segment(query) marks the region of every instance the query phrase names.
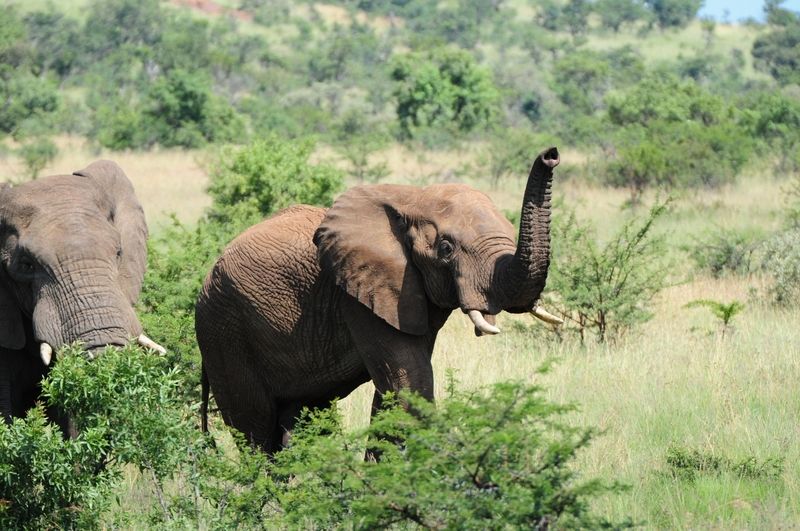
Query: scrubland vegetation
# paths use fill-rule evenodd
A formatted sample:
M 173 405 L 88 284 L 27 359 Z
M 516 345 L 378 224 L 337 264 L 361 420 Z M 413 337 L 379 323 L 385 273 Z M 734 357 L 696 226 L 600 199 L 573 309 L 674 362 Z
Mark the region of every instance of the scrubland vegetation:
M 62 352 L 45 386 L 45 400 L 65 406 L 83 430 L 77 439 L 65 442 L 38 409 L 0 430 L 0 520 L 2 527 L 239 528 L 507 527 L 792 528 L 800 524 L 800 310 L 800 88 L 797 76 L 800 18 L 774 0 L 766 2 L 766 21 L 729 24 L 695 18 L 700 3 L 693 0 L 522 1 L 346 0 L 324 4 L 270 0 L 199 2 L 91 1 L 9 3 L 0 13 L 0 178 L 13 182 L 78 169 L 96 157 L 116 159 L 132 179 L 151 224 L 150 264 L 138 310 L 146 330 L 170 351 L 163 359 L 129 347 L 91 361 L 76 347 Z M 365 385 L 328 412 L 315 412 L 275 461 L 252 451 L 212 415 L 212 441 L 198 431 L 199 355 L 194 337 L 193 306 L 200 282 L 226 243 L 248 225 L 296 201 L 327 206 L 345 186 L 373 182 L 427 183 L 461 181 L 486 191 L 513 222 L 533 155 L 553 143 L 563 151 L 554 186 L 553 257 L 544 303 L 567 322 L 553 329 L 522 316 L 500 315 L 501 336 L 475 339 L 467 322 L 453 317 L 442 331 L 434 353 L 438 406 L 418 404 L 419 416 L 392 408 L 367 428 L 371 388 Z M 384 459 L 378 464 L 361 462 L 368 435 L 378 433 L 400 435 L 405 447 L 384 443 Z

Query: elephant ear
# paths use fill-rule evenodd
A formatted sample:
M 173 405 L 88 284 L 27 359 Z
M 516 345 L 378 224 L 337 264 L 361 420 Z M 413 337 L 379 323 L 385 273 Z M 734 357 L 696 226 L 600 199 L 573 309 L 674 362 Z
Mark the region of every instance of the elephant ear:
M 25 335 L 22 318 L 22 314 L 20 309 L 10 290 L 7 286 L 7 279 L 0 264 L 0 348 L 4 348 L 14 350 L 22 349 L 25 345 Z M 0 248 L 2 246 L 5 229 L 5 219 L 3 206 L 7 200 L 4 196 L 4 192 L 11 187 L 6 184 L 0 184 Z
M 132 184 L 119 166 L 114 161 L 103 160 L 94 162 L 82 170 L 73 173 L 74 175 L 88 178 L 95 182 L 105 200 L 101 207 L 107 211 L 108 217 L 117 229 L 121 238 L 122 254 L 119 268 L 120 282 L 122 288 L 132 305 L 137 301 L 141 288 L 147 260 L 147 252 L 146 243 L 148 231 L 143 208 L 136 197 Z
M 403 332 L 423 336 L 428 330 L 428 302 L 421 273 L 414 266 L 405 242 L 405 208 L 414 202 L 414 189 L 410 187 L 391 185 L 354 187 L 340 196 L 329 210 L 314 235 L 314 242 L 317 246 L 321 267 L 333 275 L 337 285 L 393 327 Z

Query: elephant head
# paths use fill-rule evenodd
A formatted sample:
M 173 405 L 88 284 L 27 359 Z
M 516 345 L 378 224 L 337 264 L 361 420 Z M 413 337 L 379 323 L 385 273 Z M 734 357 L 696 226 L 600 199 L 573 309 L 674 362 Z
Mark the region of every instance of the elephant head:
M 533 311 L 541 318 L 557 319 L 537 309 L 537 302 L 545 285 L 550 257 L 550 189 L 554 167 L 560 162 L 557 148 L 550 148 L 537 156 L 530 173 L 523 201 L 518 241 L 515 245 L 513 226 L 497 209 L 486 195 L 464 185 L 448 184 L 434 185 L 423 188 L 395 185 L 362 186 L 351 189 L 338 198 L 314 234 L 323 270 L 331 273 L 338 285 L 396 329 L 409 334 L 422 335 L 428 333 L 428 302 L 445 309 L 460 309 L 471 317 L 478 335 L 499 333 L 493 316 L 503 310 L 515 313 Z
M 124 345 L 132 338 L 146 339 L 133 308 L 141 288 L 146 262 L 147 229 L 143 210 L 135 196 L 132 185 L 117 164 L 109 161 L 98 161 L 71 175 L 52 176 L 13 187 L 7 185 L 0 189 L 0 349 L 38 351 L 45 366 L 49 364 L 53 349 L 79 340 L 89 350 L 108 345 Z

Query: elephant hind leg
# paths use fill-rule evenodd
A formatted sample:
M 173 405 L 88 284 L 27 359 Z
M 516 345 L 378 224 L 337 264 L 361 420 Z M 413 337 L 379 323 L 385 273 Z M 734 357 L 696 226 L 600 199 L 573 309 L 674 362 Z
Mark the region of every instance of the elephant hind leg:
M 234 411 L 226 411 L 220 407 L 225 422 L 244 434 L 248 441 L 254 446 L 259 447 L 268 454 L 273 454 L 281 449 L 281 429 L 279 431 L 277 403 L 273 400 L 259 401 L 257 407 L 239 407 Z

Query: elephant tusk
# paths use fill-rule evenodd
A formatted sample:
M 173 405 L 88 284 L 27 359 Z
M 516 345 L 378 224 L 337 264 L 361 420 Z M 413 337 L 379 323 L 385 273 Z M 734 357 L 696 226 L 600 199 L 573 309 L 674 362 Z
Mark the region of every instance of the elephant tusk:
M 162 355 L 166 354 L 166 349 L 155 342 L 144 334 L 141 334 L 137 339 L 138 344 L 144 347 L 155 351 Z
M 480 311 L 476 310 L 469 310 L 468 315 L 476 329 L 484 334 L 495 335 L 501 332 L 499 328 L 495 326 L 488 323 L 483 316 Z
M 534 316 L 543 321 L 550 324 L 556 325 L 560 325 L 564 323 L 563 319 L 551 314 L 537 305 L 532 309 L 530 313 Z
M 43 341 L 40 345 L 40 355 L 41 359 L 45 366 L 49 366 L 51 362 L 52 358 L 53 348 L 47 343 Z

